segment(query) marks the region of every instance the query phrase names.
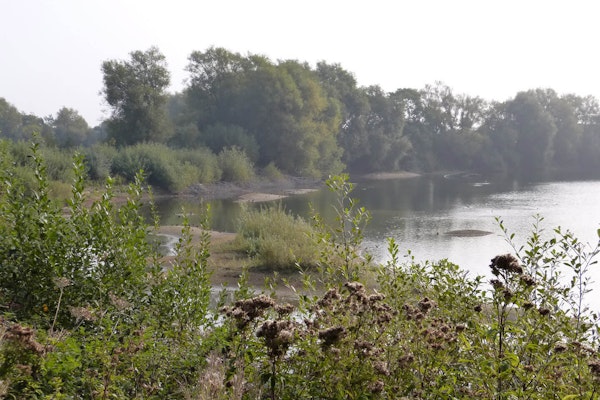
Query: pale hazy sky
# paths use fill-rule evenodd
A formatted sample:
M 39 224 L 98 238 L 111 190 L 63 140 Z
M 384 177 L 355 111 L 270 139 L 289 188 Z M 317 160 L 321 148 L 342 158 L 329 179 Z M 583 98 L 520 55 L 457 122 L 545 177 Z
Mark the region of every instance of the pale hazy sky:
M 272 60 L 293 59 L 314 64 L 319 61 L 339 64 L 354 74 L 360 86 L 379 84 L 386 92 L 402 88 L 421 88 L 426 84 L 442 81 L 458 93 L 480 96 L 489 100 L 505 100 L 514 96 L 518 91 L 541 87 L 554 89 L 558 92 L 600 97 L 600 2 L 593 0 L 544 1 L 530 0 L 373 0 L 365 1 L 343 0 L 266 1 L 258 0 L 0 0 L 0 95 L 20 110 L 42 116 L 54 114 L 63 106 L 74 108 L 94 127 L 109 114 L 100 94 L 102 87 L 101 62 L 110 59 L 127 59 L 130 52 L 157 46 L 166 57 L 172 76 L 172 91 L 180 91 L 186 76 L 184 69 L 190 52 L 216 46 L 244 54 L 263 54 Z

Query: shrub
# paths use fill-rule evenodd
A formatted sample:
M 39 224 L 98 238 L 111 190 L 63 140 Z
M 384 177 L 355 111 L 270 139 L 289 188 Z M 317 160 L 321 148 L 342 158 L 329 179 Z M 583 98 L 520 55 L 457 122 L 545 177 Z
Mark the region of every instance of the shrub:
M 367 214 L 348 197 L 352 187 L 343 176 L 331 178 L 327 185 L 338 194 L 338 226 L 311 233 L 309 224 L 285 212 L 280 205 L 243 213 L 238 239 L 267 264 L 288 268 L 309 244 L 300 244 L 312 234 L 328 251 L 307 250 L 307 256 L 319 254 L 319 287 L 305 274 L 306 289 L 292 306 L 264 294 L 253 295 L 243 274 L 230 303 L 210 308 L 207 218 L 202 218 L 198 248 L 192 247 L 191 229 L 185 218 L 176 255 L 166 269 L 147 240 L 147 228 L 140 213 L 141 181 L 130 184 L 127 202 L 120 208 L 113 204 L 110 178 L 99 201 L 85 208 L 84 169 L 81 158 L 74 159 L 74 179 L 67 213 L 48 197 L 49 181 L 37 144 L 31 154 L 34 181 L 30 192 L 25 191 L 14 164 L 0 157 L 0 295 L 0 396 L 10 398 L 200 398 L 229 399 L 386 399 L 409 398 L 448 399 L 597 399 L 600 388 L 600 360 L 597 316 L 585 308 L 585 297 L 591 289 L 588 273 L 600 251 L 600 242 L 594 247 L 583 246 L 572 234 L 558 229 L 545 241 L 538 218 L 524 247 L 514 246 L 514 254 L 501 254 L 491 259 L 489 285 L 480 277 L 472 277 L 447 260 L 417 263 L 410 257 L 401 262 L 396 242 L 389 240 L 390 261 L 379 269 L 377 286 L 366 284 L 361 268 L 372 267 L 358 251 Z M 6 155 L 6 146 L 0 144 L 0 155 Z
M 117 155 L 117 150 L 115 147 L 105 144 L 96 144 L 91 147 L 83 149 L 84 161 L 87 168 L 88 175 L 91 180 L 100 181 L 106 180 L 111 175 L 111 165 L 114 159 Z
M 269 164 L 262 169 L 262 175 L 268 179 L 272 181 L 275 181 L 280 180 L 284 178 L 284 174 L 280 171 L 274 163 L 275 162 L 270 162 Z
M 255 178 L 254 166 L 244 151 L 235 147 L 223 149 L 219 154 L 218 157 L 219 166 L 222 171 L 222 178 L 224 181 L 237 182 L 248 182 Z
M 112 173 L 121 175 L 131 183 L 138 171 L 143 170 L 148 183 L 158 188 L 172 192 L 177 192 L 198 181 L 199 174 L 196 168 L 188 163 L 183 163 L 178 159 L 176 151 L 160 144 L 139 144 L 132 146 L 122 148 L 113 160 L 111 168 Z
M 71 182 L 73 178 L 73 161 L 74 152 L 69 150 L 60 149 L 49 147 L 42 147 L 41 152 L 46 168 L 46 172 L 50 180 L 53 180 L 65 182 Z
M 180 161 L 184 163 L 188 163 L 198 169 L 198 181 L 201 183 L 212 183 L 220 180 L 222 173 L 220 169 L 218 160 L 216 155 L 206 148 L 201 147 L 201 148 L 190 150 L 181 149 L 177 151 L 177 156 Z
M 316 262 L 317 247 L 311 238 L 312 230 L 311 225 L 301 218 L 292 215 L 284 210 L 282 206 L 278 204 L 255 210 L 244 208 L 239 219 L 237 239 L 238 244 L 248 256 L 253 257 L 258 266 L 275 270 L 295 270 L 297 262 L 304 266 L 314 266 Z

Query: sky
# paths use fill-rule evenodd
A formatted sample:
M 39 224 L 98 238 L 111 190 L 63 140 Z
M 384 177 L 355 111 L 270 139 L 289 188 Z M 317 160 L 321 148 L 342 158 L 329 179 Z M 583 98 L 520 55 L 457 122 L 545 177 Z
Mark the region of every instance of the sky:
M 551 88 L 562 94 L 592 95 L 600 99 L 600 20 L 600 3 L 595 0 L 374 0 L 366 1 L 344 0 L 69 0 L 0 0 L 0 95 L 22 112 L 44 116 L 55 115 L 62 106 L 76 109 L 92 127 L 110 116 L 110 107 L 103 101 L 101 63 L 107 60 L 128 60 L 130 52 L 157 46 L 166 57 L 171 76 L 170 92 L 179 92 L 185 87 L 186 67 L 191 51 L 204 51 L 213 46 L 240 53 L 264 55 L 273 61 L 292 59 L 314 65 L 318 62 L 337 63 L 353 74 L 360 86 L 378 85 L 390 92 L 402 88 L 419 89 L 440 80 L 455 92 L 500 101 L 512 98 L 520 91 L 538 88 Z

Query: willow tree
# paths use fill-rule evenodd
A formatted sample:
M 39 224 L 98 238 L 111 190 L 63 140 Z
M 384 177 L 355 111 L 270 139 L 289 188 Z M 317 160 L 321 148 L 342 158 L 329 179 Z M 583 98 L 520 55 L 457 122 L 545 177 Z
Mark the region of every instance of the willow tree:
M 135 51 L 130 53 L 130 61 L 109 60 L 102 63 L 104 86 L 103 93 L 107 102 L 112 108 L 112 115 L 108 121 L 109 135 L 118 145 L 128 145 L 143 142 L 159 142 L 164 141 L 172 134 L 172 128 L 167 116 L 166 107 L 167 95 L 166 90 L 170 83 L 170 77 L 165 58 L 156 47 L 152 47 L 146 51 Z

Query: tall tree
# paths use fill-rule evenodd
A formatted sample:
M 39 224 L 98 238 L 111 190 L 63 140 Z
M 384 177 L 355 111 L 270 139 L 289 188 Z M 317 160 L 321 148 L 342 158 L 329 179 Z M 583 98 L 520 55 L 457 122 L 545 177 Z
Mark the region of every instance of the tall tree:
M 518 133 L 516 148 L 519 158 L 519 165 L 522 172 L 527 173 L 535 173 L 542 172 L 549 164 L 552 158 L 552 145 L 557 129 L 552 116 L 544 107 L 539 98 L 534 91 L 523 92 L 518 93 L 514 100 L 510 101 L 507 107 L 507 111 L 515 129 Z
M 54 130 L 56 144 L 61 147 L 73 147 L 82 145 L 88 138 L 90 131 L 89 126 L 83 117 L 75 110 L 71 108 L 63 107 L 57 113 L 56 117 L 50 119 L 49 122 Z
M 104 93 L 106 101 L 112 108 L 112 115 L 108 121 L 109 135 L 119 145 L 127 145 L 142 142 L 162 142 L 169 138 L 172 133 L 172 127 L 167 117 L 166 105 L 167 97 L 166 90 L 170 82 L 170 77 L 165 58 L 156 47 L 152 47 L 146 51 L 135 51 L 130 54 L 130 60 L 126 61 L 111 60 L 103 62 L 102 69 L 104 76 Z
M 0 137 L 5 138 L 9 138 L 14 140 L 20 138 L 22 128 L 23 118 L 20 112 L 11 104 L 7 102 L 4 98 L 0 98 Z
M 292 61 L 273 63 L 265 57 L 253 55 L 246 57 L 217 48 L 212 48 L 205 52 L 193 52 L 187 69 L 191 74 L 187 91 L 191 107 L 195 110 L 200 137 L 204 136 L 214 142 L 215 134 L 224 135 L 219 142 L 224 143 L 225 136 L 240 142 L 247 142 L 243 132 L 255 139 L 259 149 L 258 165 L 264 166 L 272 162 L 286 172 L 293 174 L 319 176 L 341 171 L 341 152 L 335 139 L 341 123 L 338 103 L 332 100 L 322 88 L 316 75 L 307 65 Z M 220 126 L 228 129 L 214 129 Z

